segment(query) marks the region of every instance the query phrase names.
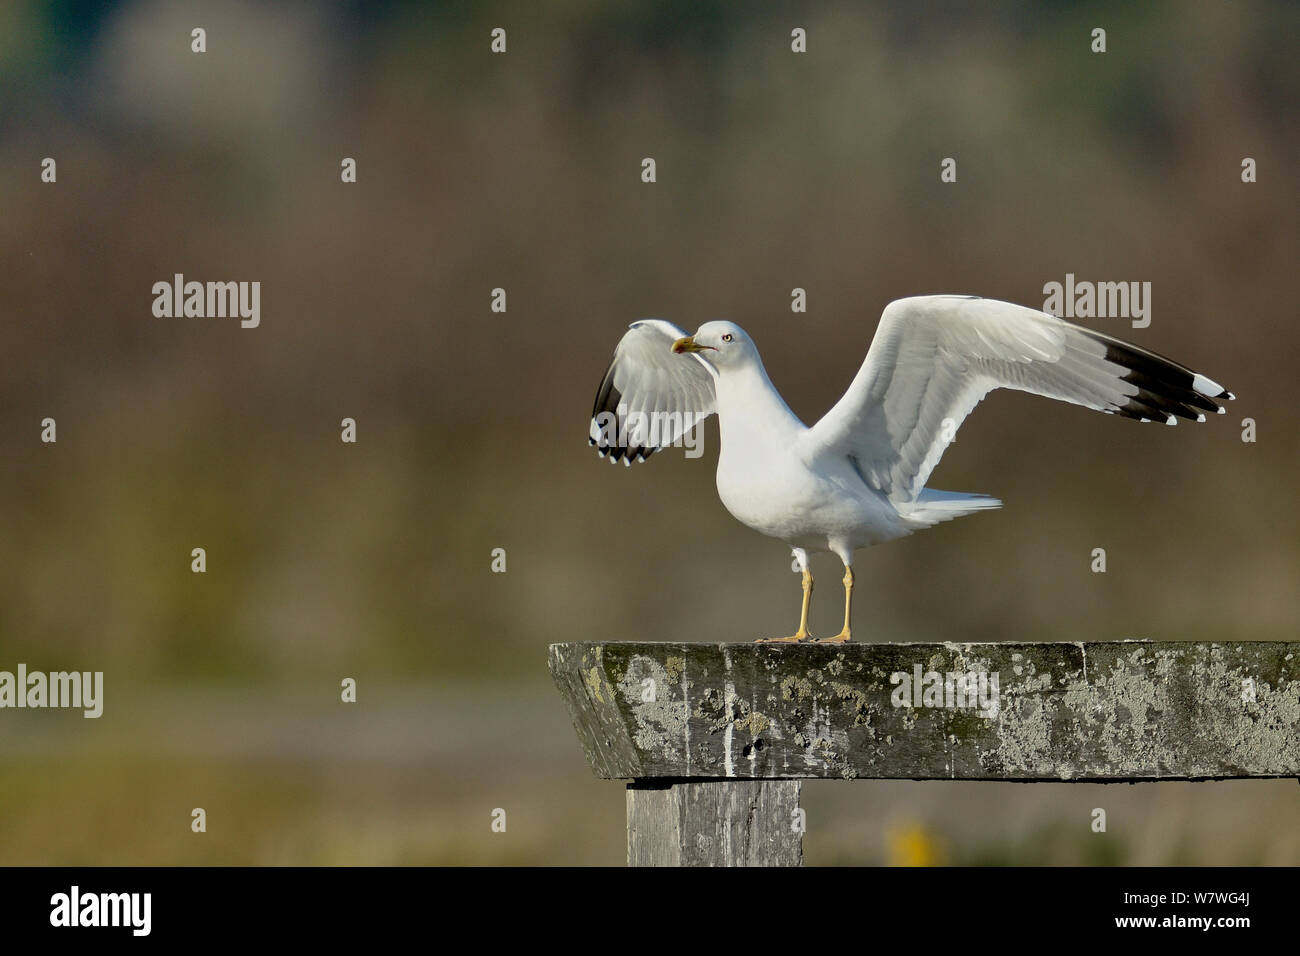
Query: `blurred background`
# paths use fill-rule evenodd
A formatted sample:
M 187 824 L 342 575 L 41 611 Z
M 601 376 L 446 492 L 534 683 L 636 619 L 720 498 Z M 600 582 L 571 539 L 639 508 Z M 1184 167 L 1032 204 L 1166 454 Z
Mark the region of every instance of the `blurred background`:
M 0 864 L 621 864 L 625 853 L 623 787 L 591 777 L 545 665 L 549 642 L 596 639 L 738 641 L 791 632 L 800 591 L 785 547 L 734 522 L 715 497 L 716 423 L 696 461 L 672 449 L 631 470 L 600 463 L 586 442 L 590 401 L 626 324 L 653 315 L 689 328 L 725 316 L 749 329 L 790 406 L 810 423 L 834 403 L 857 370 L 887 301 L 910 294 L 957 291 L 1042 306 L 1047 281 L 1151 281 L 1152 325 L 1084 320 L 1204 371 L 1238 394 L 1227 415 L 1198 427 L 1152 428 L 1015 393 L 996 392 L 965 425 L 931 484 L 1001 497 L 1007 507 L 859 554 L 855 636 L 868 640 L 1293 639 L 1300 562 L 1294 273 L 1300 254 L 1295 173 L 1299 5 L 1282 2 L 747 3 L 661 0 L 448 3 L 7 2 L 0 12 L 0 669 L 104 671 L 104 717 L 57 710 L 0 712 Z M 806 784 L 807 863 L 1286 864 L 1300 863 L 1300 788 L 1289 780 L 1122 786 L 867 782 Z M 262 321 L 154 318 L 151 286 L 180 272 L 189 279 L 261 281 Z M 812 610 L 814 634 L 839 628 L 840 590 L 826 584 Z M 1108 808 L 1109 834 L 1089 832 L 1094 806 Z M 821 556 L 813 573 L 837 583 L 839 563 Z M 957 158 L 958 183 L 940 184 L 942 158 Z M 358 703 L 340 703 L 342 678 L 357 679 Z M 340 183 L 342 158 L 357 159 L 357 184 Z M 492 28 L 507 30 L 507 54 L 489 52 Z M 42 158 L 57 159 L 57 184 L 40 182 Z M 807 289 L 808 312 L 790 312 L 792 288 Z M 57 419 L 57 444 L 39 441 L 43 418 Z M 1241 183 L 1242 158 L 1257 160 L 1258 183 Z M 1107 574 L 1088 570 L 1095 547 L 1107 549 Z M 207 549 L 207 573 L 190 572 L 193 547 Z M 357 420 L 357 443 L 340 442 L 342 418 Z M 190 832 L 192 808 L 207 810 L 207 833 Z M 656 159 L 658 182 L 640 182 L 642 158 Z M 207 53 L 190 52 L 192 28 L 206 29 Z M 793 28 L 806 29 L 808 53 L 791 53 Z M 1107 53 L 1089 51 L 1096 26 L 1107 29 Z M 507 833 L 490 832 L 493 809 L 507 810 Z M 492 549 L 506 549 L 507 573 L 492 573 Z M 508 292 L 505 314 L 489 310 L 495 287 Z M 1240 440 L 1245 417 L 1257 421 L 1258 442 Z

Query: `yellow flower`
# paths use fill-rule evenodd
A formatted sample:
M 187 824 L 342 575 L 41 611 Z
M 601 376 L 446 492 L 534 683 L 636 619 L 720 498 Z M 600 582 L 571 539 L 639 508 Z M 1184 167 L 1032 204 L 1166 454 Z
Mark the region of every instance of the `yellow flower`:
M 937 834 L 933 834 L 922 825 L 914 821 L 906 821 L 891 827 L 887 832 L 887 861 L 890 866 L 933 866 L 942 864 L 943 853 Z

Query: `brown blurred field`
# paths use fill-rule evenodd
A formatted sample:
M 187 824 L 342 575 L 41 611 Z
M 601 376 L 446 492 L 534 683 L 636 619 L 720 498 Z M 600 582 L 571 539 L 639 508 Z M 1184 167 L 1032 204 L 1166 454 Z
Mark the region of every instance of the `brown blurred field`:
M 1195 427 L 1146 427 L 1019 394 L 995 393 L 966 423 L 931 484 L 1000 496 L 1007 506 L 859 555 L 855 634 L 866 640 L 1295 639 L 1300 553 L 1295 365 L 1300 344 L 1291 284 L 1300 252 L 1295 174 L 1299 6 L 1282 3 L 777 4 L 632 2 L 290 4 L 7 3 L 0 12 L 0 373 L 0 668 L 104 670 L 106 711 L 98 722 L 61 712 L 0 712 L 0 863 L 617 864 L 623 859 L 622 787 L 591 778 L 545 670 L 545 646 L 558 640 L 747 640 L 790 629 L 799 590 L 785 548 L 732 521 L 714 493 L 715 425 L 699 461 L 672 450 L 627 471 L 600 463 L 585 442 L 591 395 L 627 322 L 656 315 L 688 327 L 726 316 L 754 334 L 775 384 L 805 421 L 817 418 L 849 384 L 889 299 L 924 292 L 966 292 L 1041 306 L 1044 282 L 1078 278 L 1153 282 L 1151 328 L 1098 318 L 1088 323 L 1202 369 L 1238 394 L 1227 415 Z M 822 782 L 805 787 L 808 863 L 1298 864 L 1300 792 L 1294 781 L 1122 786 Z M 151 287 L 174 275 L 262 281 L 262 324 L 153 318 Z M 828 586 L 813 606 L 813 633 L 838 628 L 839 598 Z M 1108 808 L 1110 833 L 1088 832 L 1092 807 Z M 493 26 L 508 29 L 509 53 L 488 53 Z M 1090 54 L 1088 32 L 1105 26 L 1110 52 Z M 341 157 L 357 157 L 358 183 L 339 183 Z M 958 158 L 958 183 L 939 184 L 942 157 Z M 194 25 L 208 29 L 208 53 L 188 52 Z M 791 27 L 808 30 L 809 53 L 790 53 Z M 357 678 L 359 702 L 339 703 L 341 678 Z M 641 157 L 657 158 L 658 183 L 639 182 Z M 1108 574 L 1089 573 L 1092 548 L 1107 548 Z M 208 833 L 190 833 L 190 808 L 208 810 Z M 358 444 L 339 442 L 341 418 L 357 419 Z M 58 184 L 38 181 L 44 156 L 58 160 Z M 808 314 L 789 312 L 794 286 L 808 289 Z M 207 549 L 208 573 L 190 573 L 192 547 Z M 58 444 L 39 442 L 44 417 L 58 420 Z M 1259 182 L 1239 181 L 1244 156 L 1258 160 Z M 494 287 L 508 290 L 508 313 L 488 310 Z M 495 807 L 508 810 L 508 833 L 489 832 Z M 508 551 L 507 574 L 489 571 L 496 547 Z M 1258 442 L 1240 441 L 1243 418 L 1257 420 Z

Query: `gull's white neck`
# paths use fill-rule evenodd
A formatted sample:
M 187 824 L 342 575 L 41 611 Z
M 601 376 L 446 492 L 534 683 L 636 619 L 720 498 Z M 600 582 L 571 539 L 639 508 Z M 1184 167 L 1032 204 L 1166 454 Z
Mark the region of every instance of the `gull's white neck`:
M 723 457 L 734 457 L 734 453 L 742 449 L 788 448 L 790 443 L 807 428 L 794 414 L 773 386 L 761 362 L 757 360 L 717 372 L 715 379 L 716 398 Z

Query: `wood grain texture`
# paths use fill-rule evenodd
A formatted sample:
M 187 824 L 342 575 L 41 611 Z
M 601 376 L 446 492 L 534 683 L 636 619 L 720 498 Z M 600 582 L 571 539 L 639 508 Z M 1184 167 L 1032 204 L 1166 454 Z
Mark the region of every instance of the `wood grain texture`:
M 550 670 L 569 706 L 580 741 L 596 776 L 610 778 L 730 779 L 875 778 L 1099 781 L 1300 776 L 1300 643 L 1249 643 L 1121 641 L 1082 643 L 772 645 L 651 643 L 568 643 L 550 647 Z M 948 674 L 997 677 L 996 708 L 961 705 L 962 676 L 949 681 Z M 928 707 L 899 705 L 900 675 L 916 676 L 932 691 Z
M 739 780 L 691 782 L 639 782 L 627 786 L 628 866 L 802 866 L 802 821 L 797 813 L 801 785 L 798 780 Z

